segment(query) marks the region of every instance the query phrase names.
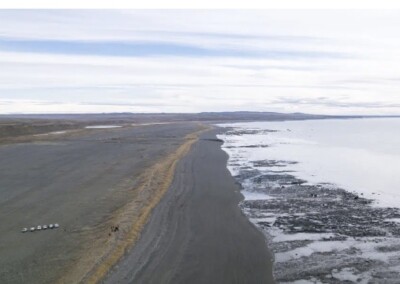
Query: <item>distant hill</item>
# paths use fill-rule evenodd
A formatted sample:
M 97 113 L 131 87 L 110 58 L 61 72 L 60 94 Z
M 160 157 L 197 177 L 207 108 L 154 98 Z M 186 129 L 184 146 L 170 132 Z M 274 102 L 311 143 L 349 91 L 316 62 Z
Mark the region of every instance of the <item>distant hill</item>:
M 330 118 L 347 118 L 362 117 L 360 116 L 338 116 L 318 115 L 298 113 L 259 112 L 239 111 L 237 112 L 212 112 L 190 113 L 124 113 L 90 114 L 24 114 L 2 115 L 0 117 L 0 121 L 12 119 L 18 120 L 22 119 L 45 120 L 98 121 L 129 122 L 146 122 L 169 121 L 222 121 L 240 121 L 283 120 L 325 119 Z
M 191 113 L 118 113 L 96 114 L 24 114 L 0 115 L 0 140 L 7 138 L 28 135 L 46 133 L 54 131 L 73 129 L 80 129 L 86 126 L 99 124 L 106 125 L 124 125 L 146 123 L 171 122 L 196 122 L 213 123 L 259 121 L 307 120 L 312 119 L 354 118 L 373 117 L 385 117 L 383 116 L 338 116 L 318 115 L 299 113 L 254 112 L 240 111 L 238 112 L 213 112 Z

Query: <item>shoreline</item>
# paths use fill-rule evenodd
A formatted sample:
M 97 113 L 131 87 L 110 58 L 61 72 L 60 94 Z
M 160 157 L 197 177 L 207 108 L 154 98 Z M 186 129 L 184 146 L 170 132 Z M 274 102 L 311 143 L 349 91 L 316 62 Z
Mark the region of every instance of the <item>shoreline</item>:
M 198 123 L 183 123 L 174 125 L 168 124 L 125 127 L 110 129 L 86 130 L 79 133 L 62 133 L 54 135 L 33 136 L 22 143 L 18 141 L 0 145 L 0 213 L 4 222 L 0 222 L 0 229 L 3 233 L 0 237 L 0 280 L 5 283 L 71 283 L 88 282 L 96 271 L 93 267 L 106 270 L 114 262 L 111 251 L 124 251 L 124 244 L 128 245 L 140 228 L 130 230 L 132 221 L 139 224 L 145 221 L 149 211 L 146 207 L 153 206 L 157 201 L 159 189 L 165 189 L 162 183 L 173 170 L 178 160 L 195 140 L 193 134 L 201 128 Z M 21 228 L 54 223 L 61 224 L 57 230 L 51 230 L 21 233 Z
M 215 137 L 219 130 L 215 129 L 202 134 L 197 142 L 192 147 L 188 154 L 179 161 L 172 185 L 155 208 L 135 245 L 108 274 L 102 283 L 115 283 L 121 281 L 125 283 L 190 283 L 245 283 L 273 283 L 271 258 L 263 235 L 246 217 L 239 208 L 239 203 L 243 197 L 238 186 L 226 167 L 228 156 L 221 148 L 221 141 Z
M 139 178 L 139 186 L 134 189 L 136 197 L 114 213 L 112 218 L 108 221 L 108 225 L 114 224 L 118 224 L 118 228 L 126 228 L 123 230 L 118 229 L 118 234 L 113 238 L 108 240 L 101 256 L 93 257 L 90 263 L 94 263 L 93 268 L 88 269 L 83 278 L 76 279 L 76 272 L 74 269 L 59 281 L 59 283 L 71 283 L 75 282 L 84 283 L 99 283 L 109 271 L 123 256 L 129 248 L 133 247 L 140 236 L 141 232 L 153 210 L 157 205 L 171 184 L 177 163 L 181 159 L 186 155 L 192 146 L 197 140 L 199 134 L 206 130 L 205 126 L 200 126 L 204 128 L 185 136 L 183 143 L 175 150 L 149 168 Z M 77 262 L 75 266 L 79 269 L 81 268 L 81 262 Z M 95 262 L 96 258 L 100 258 L 100 261 Z
M 397 256 L 400 250 L 400 209 L 392 207 L 376 207 L 371 199 L 330 184 L 322 183 L 311 184 L 295 176 L 296 173 L 290 170 L 290 166 L 298 161 L 277 160 L 261 158 L 250 153 L 244 154 L 234 149 L 248 147 L 240 141 L 227 143 L 225 150 L 231 156 L 228 164 L 236 179 L 249 196 L 253 195 L 257 197 L 246 199 L 241 203 L 241 207 L 246 216 L 263 232 L 274 255 L 274 276 L 277 281 L 285 283 L 300 281 L 331 283 L 345 282 L 352 283 L 386 282 L 395 283 L 400 276 L 400 261 Z M 248 134 L 249 130 L 231 130 L 226 136 Z M 253 144 L 248 148 L 260 148 L 268 147 L 263 140 L 261 144 Z M 261 129 L 266 133 L 271 130 Z M 225 137 L 225 142 L 230 139 Z

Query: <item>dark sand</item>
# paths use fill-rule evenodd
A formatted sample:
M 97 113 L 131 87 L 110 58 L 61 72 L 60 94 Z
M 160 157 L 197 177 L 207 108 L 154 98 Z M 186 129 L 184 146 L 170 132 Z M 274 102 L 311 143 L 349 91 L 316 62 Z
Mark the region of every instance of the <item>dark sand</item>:
M 202 135 L 200 140 L 192 146 L 191 151 L 178 164 L 173 184 L 162 200 L 154 210 L 151 217 L 135 247 L 130 251 L 110 273 L 104 282 L 109 283 L 273 283 L 272 276 L 272 265 L 271 256 L 267 249 L 264 236 L 248 220 L 242 213 L 237 204 L 243 199 L 239 188 L 226 168 L 227 154 L 220 149 L 221 142 L 217 141 L 215 134 L 217 130 L 213 130 Z
M 60 280 L 64 283 L 77 283 L 69 278 L 62 278 L 75 269 L 80 270 L 72 276 L 78 276 L 93 264 L 88 260 L 98 257 L 99 241 L 115 238 L 113 234 L 110 238 L 110 225 L 115 211 L 136 198 L 136 187 L 143 172 L 182 144 L 186 135 L 199 129 L 199 125 L 194 123 L 177 124 L 153 125 L 111 129 L 85 130 L 73 135 L 65 134 L 26 138 L 24 143 L 7 143 L 0 146 L 0 283 L 55 283 Z M 28 233 L 20 233 L 21 228 L 54 223 L 60 223 L 60 229 Z M 120 232 L 125 229 L 121 227 Z

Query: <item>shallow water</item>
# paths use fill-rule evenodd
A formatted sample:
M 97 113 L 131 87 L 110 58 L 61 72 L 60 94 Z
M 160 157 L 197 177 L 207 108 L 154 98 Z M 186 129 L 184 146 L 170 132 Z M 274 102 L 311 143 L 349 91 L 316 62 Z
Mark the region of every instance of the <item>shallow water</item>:
M 123 126 L 113 125 L 94 125 L 92 126 L 87 126 L 84 128 L 89 129 L 104 129 L 115 128 L 119 128 Z
M 357 192 L 365 197 L 377 200 L 374 205 L 400 207 L 400 119 L 395 118 L 383 119 L 363 119 L 319 120 L 272 122 L 259 122 L 228 124 L 221 125 L 232 127 L 238 130 L 256 130 L 261 132 L 231 136 L 222 135 L 219 137 L 225 141 L 224 148 L 230 156 L 240 157 L 244 162 L 268 159 L 290 161 L 297 162 L 285 165 L 285 171 L 289 170 L 294 171 L 293 175 L 312 183 L 329 183 L 347 190 Z M 269 147 L 248 147 L 253 145 L 264 145 Z M 263 130 L 274 130 L 277 132 L 262 132 Z M 230 169 L 234 174 L 235 170 L 231 165 Z M 279 171 L 281 165 L 274 167 Z
M 280 283 L 382 283 L 383 278 L 388 283 L 397 283 L 400 276 L 400 200 L 399 192 L 400 176 L 400 135 L 399 131 L 400 119 L 344 119 L 342 120 L 321 120 L 224 124 L 220 126 L 229 127 L 225 133 L 217 136 L 224 141 L 222 148 L 229 154 L 228 167 L 231 173 L 241 185 L 244 199 L 240 206 L 245 215 L 264 233 L 269 247 L 275 256 L 274 277 Z
M 68 131 L 56 131 L 52 132 L 39 134 L 33 135 L 36 136 L 42 136 L 53 135 L 57 135 L 64 134 Z

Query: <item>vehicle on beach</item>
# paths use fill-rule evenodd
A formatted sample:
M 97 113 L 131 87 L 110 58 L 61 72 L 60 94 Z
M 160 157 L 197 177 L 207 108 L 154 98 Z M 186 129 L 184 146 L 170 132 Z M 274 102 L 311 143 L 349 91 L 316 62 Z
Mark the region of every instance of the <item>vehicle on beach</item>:
M 23 233 L 30 231 L 31 232 L 50 229 L 55 229 L 59 228 L 59 224 L 57 223 L 53 224 L 45 225 L 39 225 L 36 227 L 31 227 L 30 229 L 26 228 L 22 228 L 21 231 Z

